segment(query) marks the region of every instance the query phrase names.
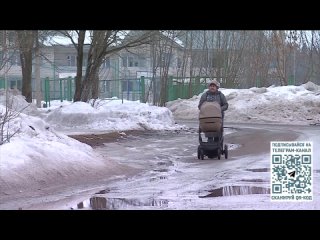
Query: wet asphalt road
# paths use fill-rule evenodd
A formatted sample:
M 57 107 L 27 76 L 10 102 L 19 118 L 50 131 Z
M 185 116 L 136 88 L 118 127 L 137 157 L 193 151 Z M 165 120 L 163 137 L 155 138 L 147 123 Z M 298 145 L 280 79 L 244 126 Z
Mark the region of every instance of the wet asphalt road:
M 270 189 L 269 185 L 270 155 L 270 141 L 281 141 L 310 140 L 316 141 L 314 155 L 319 154 L 320 126 L 300 126 L 257 124 L 241 124 L 225 123 L 225 143 L 230 147 L 228 159 L 220 158 L 198 160 L 197 156 L 198 138 L 198 121 L 178 121 L 178 123 L 186 125 L 189 129 L 178 131 L 132 131 L 125 133 L 116 133 L 102 137 L 98 135 L 82 136 L 74 137 L 92 145 L 96 151 L 117 162 L 137 169 L 138 174 L 132 177 L 124 176 L 116 176 L 112 182 L 97 178 L 97 185 L 74 185 L 72 189 L 68 188 L 56 193 L 52 193 L 50 197 L 29 199 L 31 205 L 24 204 L 24 209 L 128 209 L 254 209 L 265 204 L 266 209 L 270 209 L 268 202 Z M 244 198 L 233 198 L 234 194 Z M 13 206 L 9 204 L 4 206 Z M 24 200 L 20 199 L 20 203 Z
M 102 190 L 84 200 L 68 205 L 71 209 L 223 209 L 228 208 L 219 201 L 209 200 L 216 197 L 223 196 L 259 194 L 263 196 L 262 202 L 266 201 L 270 193 L 269 182 L 269 164 L 270 141 L 293 141 L 300 138 L 306 140 L 312 135 L 319 136 L 319 127 L 306 126 L 302 127 L 281 125 L 281 126 L 257 124 L 225 124 L 225 142 L 231 148 L 228 159 L 220 158 L 197 160 L 198 137 L 196 121 L 183 122 L 190 130 L 179 131 L 147 132 L 134 135 L 128 135 L 120 141 L 108 143 L 103 146 L 97 147 L 96 150 L 110 157 L 118 162 L 144 170 L 141 174 L 129 179 L 123 179 L 108 185 Z

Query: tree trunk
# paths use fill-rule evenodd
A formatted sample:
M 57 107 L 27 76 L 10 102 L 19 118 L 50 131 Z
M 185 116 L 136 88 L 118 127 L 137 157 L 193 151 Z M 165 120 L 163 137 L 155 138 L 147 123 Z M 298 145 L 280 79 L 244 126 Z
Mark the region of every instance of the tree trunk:
M 92 78 L 93 78 L 92 82 L 92 86 L 91 97 L 94 99 L 98 99 L 99 97 L 100 86 L 99 85 L 99 76 L 98 71 L 95 71 L 95 72 Z
M 77 53 L 77 72 L 75 80 L 75 85 L 74 102 L 82 100 L 81 99 L 82 80 L 82 75 L 83 57 L 83 50 L 85 35 L 86 30 L 80 30 L 78 36 L 78 45 L 76 45 Z
M 289 85 L 288 84 L 288 82 L 286 78 L 287 73 L 286 72 L 286 47 L 284 41 L 285 43 L 285 35 L 284 31 L 274 31 L 273 34 L 273 38 L 275 46 L 276 54 L 277 66 L 276 66 L 278 77 L 280 81 L 280 85 L 283 86 Z
M 92 98 L 96 99 L 99 95 L 99 80 L 98 75 L 100 67 L 102 62 L 101 58 L 98 57 L 96 51 L 98 51 L 94 45 L 92 45 L 89 51 L 88 56 L 88 62 L 86 70 L 86 74 L 84 78 L 82 91 L 81 96 L 81 101 L 86 102 Z
M 97 99 L 99 95 L 99 80 L 98 75 L 101 64 L 99 61 L 96 61 L 95 64 L 89 64 L 87 65 L 86 74 L 84 79 L 82 88 L 81 101 L 86 102 L 92 98 Z M 91 54 L 89 50 L 88 62 L 89 61 L 91 61 Z
M 27 51 L 29 52 L 20 53 L 21 64 L 22 70 L 22 80 L 23 78 L 22 85 L 22 95 L 25 96 L 27 102 L 31 103 L 32 101 L 32 53 L 31 51 Z
M 35 32 L 35 53 L 36 57 L 35 72 L 35 78 L 36 100 L 36 104 L 39 109 L 41 106 L 42 94 L 41 87 L 41 83 L 40 66 L 40 60 L 41 62 L 40 55 L 39 37 L 38 29 Z
M 17 31 L 18 43 L 19 44 L 20 56 L 22 72 L 22 95 L 26 97 L 26 101 L 30 103 L 32 102 L 32 54 L 34 42 L 36 34 L 36 31 Z
M 93 76 L 89 75 L 91 76 L 86 76 L 85 80 L 82 83 L 81 93 L 81 97 L 80 101 L 87 102 L 90 97 L 91 84 L 92 82 L 91 77 Z

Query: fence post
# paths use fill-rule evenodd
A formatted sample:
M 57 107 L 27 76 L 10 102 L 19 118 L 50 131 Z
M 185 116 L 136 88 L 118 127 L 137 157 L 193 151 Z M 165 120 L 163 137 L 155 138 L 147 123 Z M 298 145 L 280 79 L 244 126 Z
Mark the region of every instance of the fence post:
M 256 87 L 259 88 L 260 86 L 260 79 L 258 77 L 256 80 Z
M 49 77 L 46 77 L 45 80 L 45 97 L 46 107 L 48 107 L 48 101 L 49 103 L 49 107 L 50 105 L 50 90 Z
M 71 83 L 72 79 L 71 77 L 68 77 L 67 84 L 68 82 L 68 101 L 72 101 L 72 81 Z
M 123 91 L 121 91 L 121 95 L 122 103 L 123 104 L 124 97 L 123 96 Z
M 129 79 L 127 79 L 127 100 L 131 99 L 129 97 Z
M 61 78 L 59 79 L 60 83 L 59 81 L 60 85 L 60 101 L 63 102 L 62 89 L 62 79 Z
M 288 79 L 288 85 L 294 85 L 293 82 L 294 84 L 294 80 L 293 75 L 290 75 Z
M 145 100 L 145 77 L 143 76 L 141 76 L 140 81 L 141 96 L 140 102 L 141 101 L 143 103 L 147 102 Z
M 195 81 L 195 88 L 196 92 L 193 92 L 193 95 L 197 95 L 201 93 L 201 89 L 202 87 L 200 83 L 200 76 L 196 76 Z
M 5 88 L 4 79 L 5 78 L 0 78 L 0 89 Z
M 174 95 L 173 90 L 173 76 L 169 76 L 168 83 L 168 92 L 166 101 L 169 101 L 176 100 L 173 95 Z

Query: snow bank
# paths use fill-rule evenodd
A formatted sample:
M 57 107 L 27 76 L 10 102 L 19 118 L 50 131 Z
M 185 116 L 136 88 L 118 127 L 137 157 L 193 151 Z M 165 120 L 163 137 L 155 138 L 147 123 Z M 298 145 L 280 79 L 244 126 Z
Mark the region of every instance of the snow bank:
M 170 130 L 181 129 L 182 126 L 175 124 L 172 113 L 168 108 L 162 107 L 150 106 L 147 104 L 127 101 L 122 104 L 121 101 L 101 101 L 96 107 L 92 107 L 91 104 L 82 102 L 75 102 L 55 109 L 47 115 L 46 121 L 57 128 L 69 129 L 78 130 L 84 129 L 91 130 L 112 131 L 137 130 L 141 129 L 152 130 Z
M 20 91 L 16 89 L 8 89 L 6 92 L 4 89 L 0 89 L 0 105 L 6 106 L 6 105 L 11 109 L 18 112 L 22 112 L 29 115 L 38 116 L 40 113 L 34 103 L 28 103 L 25 99 L 25 97 L 21 95 Z
M 219 89 L 225 95 L 229 104 L 229 108 L 225 113 L 225 120 L 228 122 L 249 122 L 274 123 L 307 124 L 320 123 L 320 87 L 313 83 L 309 82 L 300 86 L 285 86 L 279 87 L 271 86 L 267 88 L 234 89 Z M 167 106 L 173 113 L 177 119 L 198 119 L 198 115 L 199 111 L 197 107 L 202 93 L 190 99 L 184 100 L 179 99 L 174 101 L 168 102 Z

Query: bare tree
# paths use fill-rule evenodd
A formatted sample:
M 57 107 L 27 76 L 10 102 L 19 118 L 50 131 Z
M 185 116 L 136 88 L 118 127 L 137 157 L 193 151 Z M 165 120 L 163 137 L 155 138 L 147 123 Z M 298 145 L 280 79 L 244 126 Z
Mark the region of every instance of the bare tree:
M 85 75 L 82 79 L 83 46 L 84 44 L 85 31 L 76 31 L 77 35 L 78 41 L 74 41 L 74 36 L 69 32 L 64 31 L 65 36 L 69 37 L 77 51 L 78 55 L 77 60 L 76 92 L 74 100 L 79 101 L 80 100 L 86 102 L 91 98 L 95 99 L 98 98 L 99 92 L 99 70 L 105 58 L 111 54 L 118 52 L 122 49 L 134 47 L 150 42 L 150 38 L 152 35 L 153 31 L 137 31 L 139 32 L 131 31 L 109 30 L 94 30 L 90 32 L 91 41 L 88 55 Z
M 306 70 L 305 76 L 303 78 L 303 82 L 314 81 L 320 83 L 318 79 L 316 76 L 320 74 L 320 32 L 318 31 L 313 31 L 315 30 L 311 31 L 311 37 L 309 33 L 309 36 L 306 31 L 301 31 L 300 35 L 302 43 L 302 52 L 303 56 L 302 57 L 306 56 L 306 58 L 303 58 L 302 61 L 303 63 L 302 68 Z
M 248 87 L 255 86 L 259 87 L 263 86 L 267 83 L 268 77 L 268 73 L 271 61 L 271 52 L 272 46 L 270 46 L 268 39 L 264 31 L 247 31 L 248 36 L 247 40 L 247 44 L 242 56 L 242 67 L 243 71 L 241 75 L 241 87 Z
M 316 80 L 315 76 L 320 73 L 320 36 L 319 31 L 296 31 L 296 38 L 290 35 L 293 31 L 188 31 L 184 39 L 185 44 L 183 61 L 182 66 L 178 71 L 177 76 L 199 76 L 204 75 L 217 78 L 227 87 L 239 87 L 266 86 L 270 84 L 288 85 L 288 79 L 293 78 L 293 83 L 305 82 L 311 79 Z M 183 70 L 188 68 L 188 72 Z
M 285 35 L 284 31 L 273 31 L 273 41 L 275 49 L 276 61 L 277 65 L 276 66 L 277 73 L 276 77 L 279 78 L 280 84 L 282 86 L 284 86 L 288 84 L 288 82 L 286 76 L 287 75 L 286 68 L 286 52 Z
M 185 38 L 185 45 L 183 49 L 183 54 L 182 56 L 180 65 L 178 69 L 177 70 L 177 76 L 183 78 L 181 79 L 185 78 L 190 59 L 192 46 L 189 45 L 192 44 L 192 34 L 190 34 L 190 31 L 186 31 L 186 32 L 183 37 Z M 190 39 L 191 37 L 191 41 Z M 191 47 L 188 47 L 189 46 Z
M 167 30 L 165 31 L 160 31 L 153 35 L 151 46 L 151 55 L 153 79 L 153 92 L 154 96 L 153 100 L 153 104 L 156 105 L 164 106 L 167 99 L 168 88 L 169 78 L 169 71 L 171 66 L 172 68 L 174 61 L 178 61 L 178 58 L 173 59 L 174 51 L 179 48 L 179 44 L 176 43 L 177 37 L 180 31 Z M 160 79 L 159 83 L 156 79 Z M 158 88 L 160 91 L 157 91 Z M 157 93 L 159 92 L 159 96 Z M 173 72 L 170 73 L 173 74 Z
M 40 63 L 41 57 L 39 41 L 39 32 L 37 29 L 35 32 L 35 55 L 36 59 L 35 68 L 35 77 L 36 101 L 37 107 L 41 108 L 42 93 L 41 88 Z
M 152 71 L 152 83 L 150 86 L 151 89 L 152 87 L 153 95 L 153 105 L 157 105 L 158 101 L 157 92 L 157 70 L 159 66 L 159 62 L 157 59 L 157 50 L 159 38 L 158 35 L 154 34 L 151 38 L 150 48 L 151 50 L 151 55 L 152 67 L 151 65 Z
M 26 97 L 26 101 L 30 103 L 32 102 L 32 59 L 33 47 L 35 42 L 36 36 L 36 31 L 22 30 L 18 30 L 20 31 L 15 31 L 17 32 L 17 36 L 20 53 L 21 66 L 22 70 L 22 95 Z
M 4 89 L 0 94 L 0 95 L 5 96 L 4 100 L 5 104 L 4 109 L 0 109 L 0 145 L 2 145 L 7 142 L 10 142 L 10 140 L 18 131 L 19 130 L 12 131 L 11 125 L 12 121 L 13 120 L 19 116 L 21 112 L 29 106 L 29 105 L 26 106 L 18 110 L 13 109 L 13 100 L 14 98 L 12 93 L 11 95 L 12 90 Z
M 74 31 L 61 31 L 62 34 L 70 39 L 75 48 L 77 52 L 76 65 L 77 63 L 77 70 L 75 80 L 75 85 L 74 102 L 79 101 L 81 100 L 82 88 L 82 82 L 83 78 L 82 73 L 83 59 L 84 55 L 83 51 L 85 38 L 86 30 L 76 30 Z
M 12 60 L 15 60 L 15 58 L 17 50 L 17 45 L 15 41 L 14 40 L 14 35 L 15 31 L 2 30 L 1 32 L 0 30 L 0 72 L 4 77 L 4 87 L 7 88 L 7 77 L 10 69 L 12 65 Z M 11 37 L 8 36 L 11 35 Z
M 244 54 L 247 49 L 248 39 L 248 33 L 245 31 L 191 31 L 187 33 L 185 40 L 186 44 L 184 57 L 184 65 L 188 65 L 189 73 L 188 75 L 190 78 L 202 76 L 208 76 L 206 77 L 216 78 L 221 81 L 227 86 L 231 87 L 237 85 L 243 71 L 244 71 L 243 58 Z
M 301 31 L 301 38 L 303 47 L 301 48 L 306 52 L 308 56 L 307 61 L 306 61 L 304 66 L 306 70 L 306 74 L 304 78 L 304 82 L 307 82 L 311 80 L 314 74 L 314 50 L 316 37 L 315 34 L 316 34 L 314 30 L 312 31 L 311 32 L 311 39 L 309 39 L 309 38 L 305 32 Z

